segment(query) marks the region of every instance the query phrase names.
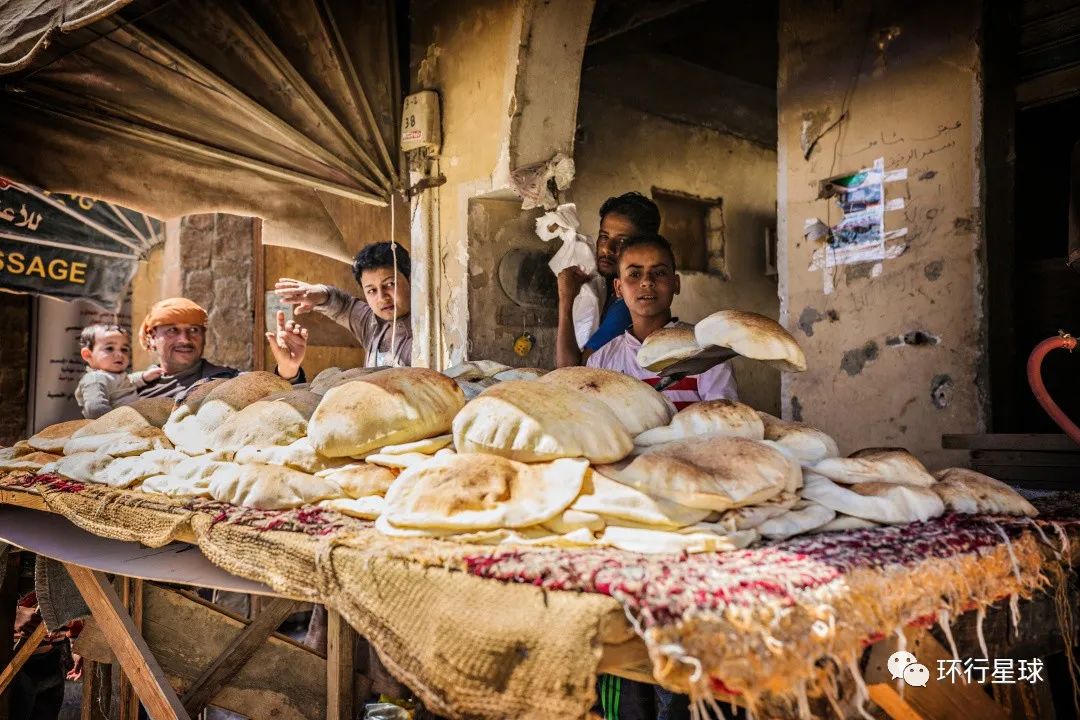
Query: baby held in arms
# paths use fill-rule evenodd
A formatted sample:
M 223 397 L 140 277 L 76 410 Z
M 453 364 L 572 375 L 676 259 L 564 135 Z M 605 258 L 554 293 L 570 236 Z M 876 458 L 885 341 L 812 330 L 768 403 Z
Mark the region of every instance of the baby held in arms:
M 162 373 L 161 368 L 154 366 L 144 372 L 126 373 L 131 357 L 131 346 L 130 335 L 126 329 L 117 325 L 95 324 L 83 329 L 80 337 L 81 355 L 88 367 L 75 392 L 75 398 L 85 418 L 94 419 L 119 406 L 129 404 L 138 398 L 137 389 L 159 378 Z

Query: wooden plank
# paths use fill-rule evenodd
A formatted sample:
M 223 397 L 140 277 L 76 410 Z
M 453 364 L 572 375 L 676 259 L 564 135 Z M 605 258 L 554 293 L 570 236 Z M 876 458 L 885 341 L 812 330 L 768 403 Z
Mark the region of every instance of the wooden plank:
M 1075 453 L 1020 450 L 971 450 L 972 464 L 981 464 L 985 463 L 999 465 L 1045 467 L 1051 467 L 1074 471 L 1080 470 L 1080 452 Z
M 0 638 L 10 639 L 14 637 L 16 607 L 18 598 L 17 589 L 19 562 L 19 553 L 10 550 L 6 557 L 6 561 L 0 565 Z M 14 655 L 13 645 L 9 642 L 0 642 L 0 667 L 6 667 L 11 661 Z M 10 694 L 0 692 L 0 720 L 9 720 Z
M 327 720 L 352 720 L 354 701 L 354 672 L 356 635 L 352 628 L 337 612 L 327 607 L 328 630 L 327 635 Z
M 16 646 L 11 660 L 0 672 L 0 694 L 4 693 L 10 683 L 41 644 L 47 634 L 43 623 L 39 623 L 29 636 L 25 636 Z
M 902 698 L 887 666 L 889 656 L 900 648 L 895 635 L 875 644 L 871 649 L 864 675 L 872 699 L 879 698 L 886 704 L 881 707 L 897 720 L 920 717 L 933 720 L 963 717 L 979 718 L 979 720 L 1009 720 L 1004 709 L 993 701 L 978 684 L 951 683 L 937 680 L 938 660 L 950 660 L 952 655 L 926 630 L 909 628 L 905 631 L 906 647 L 932 674 L 926 687 L 904 686 Z
M 105 704 L 103 700 L 108 698 L 108 693 L 102 690 L 110 685 L 110 679 L 111 670 L 109 666 L 100 664 L 84 657 L 83 662 L 82 693 L 80 709 L 80 720 L 108 720 L 107 714 L 102 712 L 102 708 Z M 99 673 L 103 675 L 104 681 L 98 677 Z
M 886 683 L 878 683 L 867 686 L 871 701 L 879 707 L 893 720 L 924 720 L 924 716 L 922 715 L 898 693 L 895 687 Z
M 1057 468 L 1002 465 L 987 463 L 972 463 L 972 468 L 976 470 L 1014 486 L 1036 489 L 1067 490 L 1076 490 L 1080 485 L 1080 471 Z
M 10 488 L 0 488 L 0 503 L 8 504 L 37 510 L 50 511 L 41 495 L 23 490 L 18 490 Z
M 190 720 L 188 715 L 178 697 L 169 684 L 162 669 L 150 651 L 145 641 L 137 632 L 130 616 L 125 612 L 118 596 L 103 574 L 76 565 L 64 564 L 94 616 L 103 629 L 110 646 L 133 685 L 151 720 Z
M 1023 450 L 1080 453 L 1080 447 L 1063 434 L 1009 433 L 997 434 L 942 434 L 942 448 L 947 449 L 996 450 Z
M 203 709 L 254 655 L 257 650 L 293 611 L 297 602 L 284 598 L 275 598 L 268 602 L 254 620 L 237 635 L 229 645 L 194 682 L 183 696 L 183 703 L 191 716 L 198 715 Z
M 254 718 L 273 718 L 277 720 L 322 720 L 325 714 L 325 689 L 326 665 L 324 657 L 282 634 L 274 633 L 257 650 L 252 658 L 221 690 L 212 701 L 213 705 Z M 186 591 L 178 591 L 146 583 L 144 638 L 174 687 L 183 694 L 230 644 L 249 622 L 245 619 Z M 102 629 L 91 618 L 72 648 L 80 655 L 105 663 L 115 663 Z
M 127 674 L 126 669 L 122 667 L 122 671 L 117 679 L 119 720 L 138 720 L 137 705 L 137 697 L 130 679 Z M 116 576 L 113 581 L 117 587 L 119 598 L 125 612 L 131 613 L 131 579 L 123 576 Z M 136 632 L 141 633 L 141 628 L 136 627 Z M 133 716 L 132 712 L 134 705 L 136 709 Z

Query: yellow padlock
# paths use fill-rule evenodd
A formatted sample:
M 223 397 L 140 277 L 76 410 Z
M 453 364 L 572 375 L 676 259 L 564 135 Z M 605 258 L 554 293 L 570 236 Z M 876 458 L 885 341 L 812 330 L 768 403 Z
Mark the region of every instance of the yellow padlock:
M 529 332 L 524 332 L 516 338 L 514 342 L 514 350 L 517 355 L 521 357 L 524 357 L 530 353 L 535 343 L 535 339 Z

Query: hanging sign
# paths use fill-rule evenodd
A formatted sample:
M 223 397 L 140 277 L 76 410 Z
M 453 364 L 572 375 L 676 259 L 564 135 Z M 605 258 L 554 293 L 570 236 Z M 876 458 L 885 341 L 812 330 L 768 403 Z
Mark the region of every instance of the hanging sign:
M 86 298 L 108 309 L 118 309 L 127 291 L 140 259 L 155 245 L 163 241 L 163 223 L 140 213 L 105 202 L 75 194 L 56 194 L 0 178 L 0 288 L 45 295 L 67 300 Z

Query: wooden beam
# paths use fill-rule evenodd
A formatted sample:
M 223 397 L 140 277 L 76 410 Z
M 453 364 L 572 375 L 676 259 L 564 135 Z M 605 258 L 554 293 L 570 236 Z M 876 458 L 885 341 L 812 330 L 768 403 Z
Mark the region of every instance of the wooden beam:
M 925 687 L 905 685 L 901 696 L 887 666 L 888 657 L 899 649 L 898 639 L 894 636 L 875 644 L 871 649 L 864 675 L 871 699 L 896 720 L 915 720 L 922 717 L 931 720 L 959 717 L 969 717 L 981 720 L 1009 720 L 1005 710 L 993 701 L 977 683 L 937 681 L 938 660 L 952 660 L 950 653 L 926 630 L 909 628 L 905 631 L 906 649 L 930 670 L 930 679 Z
M 194 682 L 183 696 L 184 705 L 190 715 L 197 716 L 203 709 L 252 657 L 269 637 L 296 608 L 297 602 L 284 598 L 274 598 L 268 602 L 254 620 L 238 634 L 229 645 Z
M 13 659 L 0 671 L 0 693 L 4 692 L 17 674 L 42 643 L 46 635 L 46 630 L 43 623 L 39 623 L 29 636 L 25 636 L 15 647 Z
M 0 667 L 5 667 L 11 662 L 14 652 L 10 640 L 14 635 L 16 608 L 18 596 L 17 589 L 19 562 L 18 552 L 8 551 L 4 562 L 0 564 L 0 637 L 9 640 L 0 643 Z M 9 709 L 10 695 L 0 692 L 0 720 L 9 720 Z
M 979 434 L 942 434 L 942 448 L 947 449 L 996 450 L 1024 450 L 1058 452 L 1080 452 L 1080 446 L 1063 434 L 1035 433 L 983 433 Z
M 64 564 L 95 618 L 100 625 L 111 648 L 133 685 L 151 720 L 191 720 L 176 694 L 170 686 L 160 666 L 149 650 L 145 641 L 137 632 L 130 616 L 125 612 L 118 596 L 103 574 L 74 564 Z
M 110 686 L 111 666 L 104 664 L 100 664 L 87 658 L 83 658 L 82 696 L 80 710 L 80 720 L 108 720 L 107 713 L 102 713 L 103 697 L 108 699 L 108 693 L 102 690 Z M 99 671 L 103 676 L 103 680 L 98 678 Z
M 257 650 L 253 657 L 222 689 L 213 699 L 213 705 L 252 718 L 274 718 L 278 720 L 324 720 L 326 693 L 325 687 L 326 665 L 324 656 L 280 633 L 274 633 Z M 246 618 L 207 601 L 190 592 L 168 589 L 147 582 L 143 637 L 173 686 L 183 694 L 224 651 L 249 622 Z M 91 617 L 72 647 L 74 651 L 84 657 L 104 663 L 116 663 L 103 630 Z
M 328 627 L 327 658 L 327 720 L 352 720 L 354 700 L 354 673 L 356 634 L 340 614 L 328 607 L 327 611 Z

